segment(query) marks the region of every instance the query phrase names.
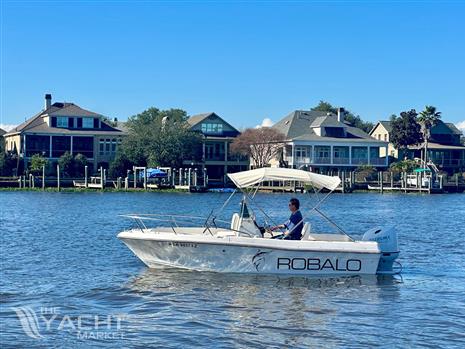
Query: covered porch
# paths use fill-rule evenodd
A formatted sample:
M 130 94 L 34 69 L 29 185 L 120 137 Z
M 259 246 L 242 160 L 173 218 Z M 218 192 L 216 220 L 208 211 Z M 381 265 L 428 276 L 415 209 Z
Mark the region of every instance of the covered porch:
M 352 167 L 356 167 L 362 165 L 371 165 L 375 167 L 388 167 L 388 157 L 380 157 L 380 149 L 383 148 L 387 152 L 388 144 L 382 147 L 378 145 L 348 144 L 303 144 L 287 143 L 283 149 L 283 160 L 286 162 L 288 167 L 295 168 L 300 168 L 306 166 Z

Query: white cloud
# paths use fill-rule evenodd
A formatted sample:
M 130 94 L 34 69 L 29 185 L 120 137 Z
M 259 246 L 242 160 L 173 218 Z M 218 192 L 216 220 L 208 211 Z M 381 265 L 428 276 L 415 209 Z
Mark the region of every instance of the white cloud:
M 274 122 L 269 118 L 264 118 L 261 124 L 256 126 L 255 128 L 268 127 L 269 127 L 273 126 Z
M 456 125 L 457 128 L 465 134 L 465 119 L 464 121 L 458 122 Z
M 0 128 L 8 132 L 9 131 L 18 125 L 8 124 L 6 124 L 0 123 Z

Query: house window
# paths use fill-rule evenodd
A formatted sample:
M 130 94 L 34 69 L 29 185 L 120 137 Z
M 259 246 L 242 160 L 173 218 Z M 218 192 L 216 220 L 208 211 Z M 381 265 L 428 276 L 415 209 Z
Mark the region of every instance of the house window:
M 66 152 L 71 152 L 71 137 L 67 136 L 53 136 L 52 139 L 52 157 L 54 158 L 58 158 L 64 154 Z
M 384 136 L 384 141 L 388 141 L 388 136 L 386 133 Z
M 307 147 L 306 147 L 299 146 L 295 148 L 295 154 L 297 159 L 302 159 L 307 157 Z
M 92 118 L 82 118 L 82 128 L 93 128 L 94 126 L 94 119 Z
M 201 126 L 202 133 L 209 134 L 207 133 L 214 134 L 218 134 L 223 132 L 223 124 L 215 123 L 203 123 Z
M 93 148 L 93 144 L 94 140 L 93 137 L 74 136 L 73 141 L 73 154 L 81 154 L 85 156 L 87 158 L 92 158 L 94 157 Z
M 50 136 L 32 135 L 26 135 L 26 156 L 29 157 L 33 156 L 35 154 L 41 155 L 45 157 L 49 157 L 50 151 L 49 153 L 50 147 Z
M 121 144 L 121 139 L 115 139 L 117 138 L 111 139 L 101 139 L 103 138 L 99 139 L 99 155 L 112 155 L 116 154 L 117 148 L 118 145 Z
M 68 117 L 63 117 L 59 116 L 61 117 L 57 117 L 57 122 L 56 127 L 65 128 L 69 127 L 68 126 Z
M 348 158 L 349 147 L 336 147 L 336 145 L 333 149 L 334 153 L 334 158 L 339 158 L 344 159 Z
M 317 153 L 319 158 L 329 158 L 330 156 L 330 147 L 318 147 L 317 149 Z

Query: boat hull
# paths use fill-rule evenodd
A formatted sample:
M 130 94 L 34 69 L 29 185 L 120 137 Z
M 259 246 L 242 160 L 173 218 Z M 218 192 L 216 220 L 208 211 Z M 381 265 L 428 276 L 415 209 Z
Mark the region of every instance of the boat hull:
M 265 239 L 247 239 L 253 240 L 253 246 L 229 239 L 218 239 L 205 237 L 185 239 L 180 239 L 178 235 L 170 239 L 165 235 L 156 235 L 146 238 L 122 232 L 119 237 L 133 252 L 140 259 L 149 267 L 169 266 L 194 270 L 233 273 L 280 274 L 311 275 L 353 275 L 376 274 L 380 258 L 380 252 L 373 250 L 369 251 L 365 250 L 361 251 L 326 250 L 316 243 L 302 243 L 294 241 L 272 241 L 273 246 Z M 262 245 L 257 240 L 264 240 Z

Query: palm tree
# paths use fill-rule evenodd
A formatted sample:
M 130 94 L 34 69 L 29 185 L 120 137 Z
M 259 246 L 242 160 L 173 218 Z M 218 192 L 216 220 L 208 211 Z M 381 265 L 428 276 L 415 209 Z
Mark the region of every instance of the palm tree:
M 431 129 L 434 125 L 435 126 L 441 117 L 441 112 L 437 111 L 436 107 L 432 106 L 425 106 L 425 110 L 421 111 L 419 115 L 418 120 L 422 125 L 422 130 L 424 141 L 424 165 L 426 169 L 427 157 L 428 141 L 430 137 Z

